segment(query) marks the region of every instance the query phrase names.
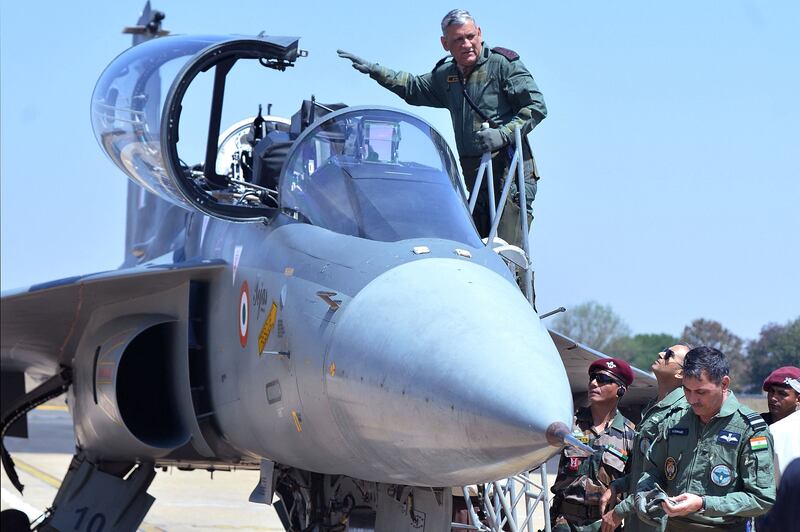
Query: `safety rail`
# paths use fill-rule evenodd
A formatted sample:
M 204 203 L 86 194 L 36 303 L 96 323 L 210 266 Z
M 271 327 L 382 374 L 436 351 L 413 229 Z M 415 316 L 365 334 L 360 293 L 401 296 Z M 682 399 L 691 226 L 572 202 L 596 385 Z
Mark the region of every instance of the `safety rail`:
M 546 464 L 527 473 L 521 473 L 504 480 L 484 484 L 481 491 L 482 496 L 472 497 L 467 487 L 461 488 L 470 517 L 470 524 L 451 523 L 452 530 L 476 530 L 484 532 L 502 532 L 506 530 L 513 532 L 535 532 L 534 513 L 541 507 L 544 513 L 544 528 L 547 532 L 551 530 Z M 479 516 L 471 500 L 476 497 L 483 517 Z M 538 470 L 541 480 L 537 483 L 534 477 Z
M 528 472 L 515 475 L 504 480 L 492 482 L 482 485 L 476 496 L 471 496 L 468 487 L 461 488 L 470 518 L 470 524 L 451 523 L 452 530 L 476 530 L 484 532 L 503 532 L 507 530 L 514 532 L 535 532 L 533 515 L 541 506 L 544 516 L 544 531 L 551 532 L 549 499 L 546 462 Z M 494 178 L 490 152 L 483 153 L 473 189 L 469 197 L 469 212 L 473 213 L 484 175 L 487 179 L 490 214 L 492 222 L 486 245 L 493 246 L 512 183 L 516 179 L 518 189 L 519 219 L 525 264 L 514 263 L 515 267 L 524 273 L 523 284 L 524 293 L 530 304 L 534 306 L 532 263 L 530 257 L 529 226 L 527 220 L 526 194 L 521 130 L 517 127 L 514 131 L 514 142 L 515 148 L 498 203 L 495 202 Z M 475 497 L 483 517 L 479 516 L 472 501 Z M 535 479 L 537 471 L 540 478 L 538 484 Z
M 521 232 L 522 248 L 526 261 L 526 267 L 516 266 L 524 272 L 523 289 L 526 297 L 531 305 L 534 306 L 534 299 L 532 265 L 530 258 L 529 227 L 527 220 L 526 194 L 524 170 L 524 158 L 522 152 L 522 137 L 520 127 L 515 127 L 514 132 L 515 149 L 509 167 L 508 173 L 505 177 L 503 187 L 498 205 L 495 201 L 494 178 L 490 152 L 485 152 L 482 156 L 481 161 L 473 188 L 474 193 L 470 193 L 469 202 L 469 212 L 473 213 L 484 175 L 488 176 L 487 183 L 490 212 L 492 222 L 490 232 L 486 241 L 487 246 L 492 245 L 495 240 L 502 215 L 505 207 L 512 182 L 516 179 L 518 189 L 519 221 Z

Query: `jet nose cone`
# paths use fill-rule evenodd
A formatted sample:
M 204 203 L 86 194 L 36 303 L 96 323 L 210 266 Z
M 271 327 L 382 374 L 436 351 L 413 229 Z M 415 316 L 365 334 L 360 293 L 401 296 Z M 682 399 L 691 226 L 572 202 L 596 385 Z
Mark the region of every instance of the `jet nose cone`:
M 558 353 L 546 330 L 518 289 L 496 273 L 467 261 L 451 259 L 424 259 L 394 268 L 368 284 L 343 310 L 332 339 L 326 367 L 336 367 L 325 379 L 332 412 L 352 453 L 363 467 L 363 478 L 434 486 L 463 485 L 500 478 L 536 466 L 558 450 L 547 442 L 547 431 L 555 423 L 571 426 L 572 402 L 567 376 Z

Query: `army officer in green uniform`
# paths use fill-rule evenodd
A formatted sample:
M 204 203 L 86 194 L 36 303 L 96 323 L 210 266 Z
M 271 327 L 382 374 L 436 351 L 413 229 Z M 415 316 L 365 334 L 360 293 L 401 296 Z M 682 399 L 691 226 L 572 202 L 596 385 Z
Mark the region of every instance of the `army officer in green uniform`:
M 725 530 L 746 531 L 748 518 L 764 514 L 774 503 L 776 495 L 773 465 L 772 438 L 761 416 L 738 402 L 729 388 L 730 382 L 728 363 L 723 353 L 710 347 L 698 347 L 688 352 L 684 360 L 683 377 L 684 392 L 691 409 L 682 414 L 673 415 L 665 421 L 660 435 L 650 447 L 644 473 L 637 486 L 637 503 L 653 495 L 656 482 L 669 498 L 658 505 L 650 505 L 646 516 L 652 517 L 661 510 L 667 514 L 666 531 Z
M 501 185 L 510 163 L 515 127 L 521 127 L 523 142 L 527 206 L 533 201 L 536 190 L 534 164 L 526 134 L 545 118 L 547 112 L 542 96 L 533 78 L 515 52 L 502 48 L 489 48 L 483 41 L 481 30 L 467 11 L 458 9 L 448 13 L 442 21 L 442 47 L 452 55 L 439 61 L 431 72 L 418 76 L 405 72 L 392 70 L 339 49 L 339 55 L 352 61 L 352 66 L 360 72 L 365 73 L 412 105 L 446 108 L 450 111 L 460 161 L 467 187 L 472 190 L 483 153 L 488 151 L 492 153 L 496 200 L 500 198 Z M 484 179 L 473 215 L 479 234 L 487 238 L 491 225 L 486 179 Z M 514 243 L 519 243 L 519 234 L 508 234 L 508 230 L 499 232 L 501 236 Z M 482 130 L 482 123 L 488 123 L 490 128 Z
M 611 482 L 623 475 L 635 440 L 634 424 L 623 416 L 617 409 L 618 402 L 633 381 L 633 371 L 627 362 L 612 357 L 594 361 L 589 367 L 589 408 L 579 408 L 576 414 L 573 435 L 596 450 L 594 455 L 587 457 L 570 446 L 562 450 L 557 477 L 552 488 L 554 496 L 551 508 L 551 522 L 553 531 L 598 531 L 601 526 L 600 498 Z

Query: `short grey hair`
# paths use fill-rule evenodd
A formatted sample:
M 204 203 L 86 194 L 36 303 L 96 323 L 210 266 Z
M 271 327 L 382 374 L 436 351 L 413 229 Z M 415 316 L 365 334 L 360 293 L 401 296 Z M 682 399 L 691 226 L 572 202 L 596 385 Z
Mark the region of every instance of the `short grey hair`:
M 475 21 L 471 14 L 467 11 L 462 9 L 454 9 L 447 13 L 442 20 L 441 24 L 442 34 L 445 35 L 447 28 L 451 25 L 463 25 L 470 21 L 475 25 Z

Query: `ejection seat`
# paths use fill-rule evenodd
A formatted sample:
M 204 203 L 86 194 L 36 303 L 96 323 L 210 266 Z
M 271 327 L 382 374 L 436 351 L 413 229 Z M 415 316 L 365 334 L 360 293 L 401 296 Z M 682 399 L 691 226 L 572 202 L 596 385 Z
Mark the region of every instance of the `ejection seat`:
M 319 104 L 312 96 L 312 100 L 304 100 L 299 111 L 293 115 L 288 130 L 281 124 L 276 124 L 274 129 L 268 132 L 256 145 L 253 150 L 253 184 L 274 190 L 278 189 L 278 181 L 282 167 L 293 143 L 308 126 L 320 117 L 348 106 L 342 103 L 330 104 Z

